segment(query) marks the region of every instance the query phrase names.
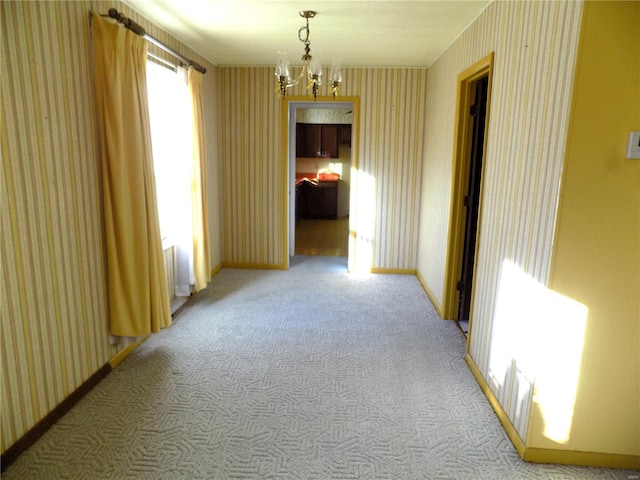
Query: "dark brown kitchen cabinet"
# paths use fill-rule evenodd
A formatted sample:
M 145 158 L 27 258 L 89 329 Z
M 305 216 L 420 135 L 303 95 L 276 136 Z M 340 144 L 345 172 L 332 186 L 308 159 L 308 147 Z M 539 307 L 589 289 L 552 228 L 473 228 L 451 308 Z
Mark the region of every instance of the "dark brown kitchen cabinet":
M 306 201 L 307 187 L 306 182 L 296 184 L 296 194 L 295 215 L 295 219 L 296 223 L 302 218 L 306 217 Z
M 330 158 L 339 158 L 338 130 L 338 125 L 322 125 L 321 140 L 322 152 L 323 156 L 326 156 Z
M 349 124 L 342 124 L 344 125 L 340 125 L 339 131 L 340 139 L 340 144 L 345 144 L 351 146 L 352 126 Z
M 339 126 L 330 124 L 310 124 L 296 123 L 296 156 L 307 158 L 339 158 Z
M 326 182 L 317 182 L 317 184 L 309 184 L 306 191 L 307 197 L 306 208 L 307 206 L 306 218 L 329 219 L 337 219 L 338 189 L 338 181 L 328 181 Z

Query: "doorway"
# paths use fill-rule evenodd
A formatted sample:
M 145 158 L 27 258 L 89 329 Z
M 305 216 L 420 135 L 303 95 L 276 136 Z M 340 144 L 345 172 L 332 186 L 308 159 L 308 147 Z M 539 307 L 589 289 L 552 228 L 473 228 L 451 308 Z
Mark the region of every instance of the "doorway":
M 343 99 L 326 101 L 320 98 L 315 103 L 305 98 L 289 98 L 285 100 L 287 110 L 283 114 L 283 127 L 286 126 L 286 143 L 288 180 L 287 215 L 287 262 L 296 255 L 344 256 L 350 258 L 352 254 L 352 243 L 350 239 L 350 219 L 355 213 L 351 206 L 351 177 L 356 164 L 355 144 L 357 117 L 357 100 L 352 97 L 343 97 Z M 325 154 L 323 148 L 320 155 L 304 154 L 299 158 L 301 130 L 300 123 L 307 124 L 310 139 L 316 140 L 319 125 L 329 126 L 323 137 L 331 138 L 335 133 L 332 128 L 338 125 L 338 154 Z
M 474 265 L 475 259 L 481 183 L 483 160 L 487 102 L 488 74 L 473 82 L 471 89 L 473 100 L 468 112 L 471 132 L 469 160 L 469 171 L 467 185 L 467 191 L 464 197 L 463 205 L 466 210 L 460 276 L 456 286 L 458 293 L 457 323 L 467 335 L 471 304 L 471 291 L 473 284 Z
M 458 75 L 458 89 L 456 130 L 454 150 L 454 168 L 448 256 L 447 260 L 445 301 L 444 310 L 446 318 L 454 319 L 467 340 L 471 334 L 473 310 L 473 291 L 476 254 L 479 242 L 482 198 L 482 178 L 490 102 L 493 55 L 492 53 Z

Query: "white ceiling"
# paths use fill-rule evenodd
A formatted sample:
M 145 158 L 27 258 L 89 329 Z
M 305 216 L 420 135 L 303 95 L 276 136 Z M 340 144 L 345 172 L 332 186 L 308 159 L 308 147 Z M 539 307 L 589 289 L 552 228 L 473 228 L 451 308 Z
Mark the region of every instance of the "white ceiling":
M 304 46 L 298 39 L 298 31 L 306 22 L 298 13 L 303 10 L 316 10 L 317 16 L 310 21 L 311 54 L 321 58 L 323 64 L 328 65 L 334 57 L 340 58 L 344 66 L 411 67 L 428 67 L 486 7 L 491 0 L 459 1 L 455 0 L 269 0 L 123 0 L 132 8 L 216 65 L 225 66 L 254 65 L 275 65 L 279 51 L 287 51 L 292 65 L 299 65 Z

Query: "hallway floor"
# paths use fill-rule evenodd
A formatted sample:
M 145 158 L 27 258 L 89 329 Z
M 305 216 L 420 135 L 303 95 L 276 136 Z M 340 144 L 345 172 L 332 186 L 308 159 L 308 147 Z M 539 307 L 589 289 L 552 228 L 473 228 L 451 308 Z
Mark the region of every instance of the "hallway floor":
M 302 219 L 297 222 L 295 236 L 295 255 L 339 256 L 348 256 L 349 217 L 346 217 L 335 220 L 311 219 Z

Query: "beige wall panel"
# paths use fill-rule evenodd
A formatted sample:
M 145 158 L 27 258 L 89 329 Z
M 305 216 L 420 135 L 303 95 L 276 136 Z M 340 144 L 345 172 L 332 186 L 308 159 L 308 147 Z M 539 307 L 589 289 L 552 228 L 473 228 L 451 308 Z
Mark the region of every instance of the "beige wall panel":
M 82 8 L 82 24 L 73 25 L 73 18 L 80 18 L 79 8 L 69 3 L 2 2 L 3 173 L 4 177 L 2 220 L 3 272 L 2 352 L 3 358 L 2 392 L 10 398 L 2 403 L 2 449 L 7 448 L 109 359 L 109 349 L 106 333 L 106 312 L 99 183 L 90 95 L 92 88 L 88 65 L 88 11 Z
M 212 269 L 218 269 L 222 261 L 222 203 L 223 199 L 222 192 L 223 185 L 221 171 L 221 143 L 219 114 L 220 89 L 218 79 L 218 68 L 208 64 L 203 83 L 203 99 L 205 106 L 204 112 L 206 127 L 206 138 L 207 172 L 206 176 L 207 186 L 206 191 L 208 207 L 208 215 L 210 238 L 210 260 Z
M 274 93 L 273 73 L 269 67 L 259 68 L 243 67 L 239 68 L 220 68 L 221 110 L 222 175 L 224 184 L 223 217 L 224 227 L 223 258 L 225 262 L 240 263 L 279 264 L 283 263 L 281 237 L 283 229 L 281 211 L 282 195 L 282 164 L 280 140 L 280 110 L 279 97 Z

